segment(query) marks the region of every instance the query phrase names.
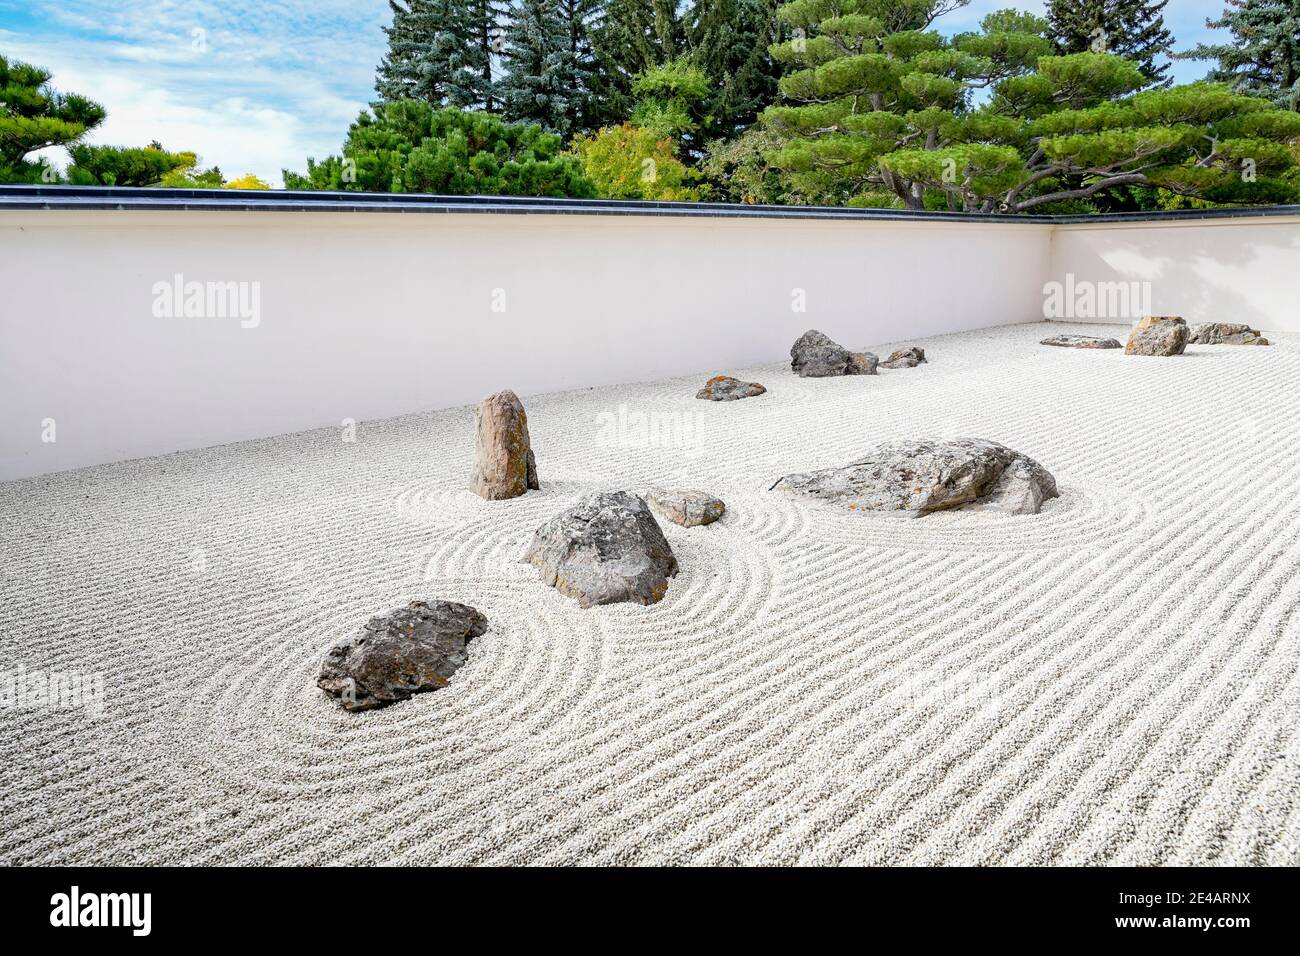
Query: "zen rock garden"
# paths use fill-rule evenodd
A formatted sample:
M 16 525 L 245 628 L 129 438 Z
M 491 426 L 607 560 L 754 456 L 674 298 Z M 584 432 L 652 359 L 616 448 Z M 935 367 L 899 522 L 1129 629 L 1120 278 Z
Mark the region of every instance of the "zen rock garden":
M 537 528 L 522 559 L 536 568 L 541 582 L 585 608 L 616 603 L 655 604 L 664 597 L 680 565 L 655 515 L 689 530 L 709 525 L 725 517 L 726 503 L 705 490 L 653 488 L 644 495 L 625 490 L 600 491 L 581 497 Z M 986 439 L 920 440 L 879 443 L 843 466 L 784 475 L 768 489 L 852 512 L 899 512 L 916 516 L 965 507 L 1030 516 L 1060 494 L 1054 476 L 1039 462 L 1004 445 Z M 474 607 L 440 600 L 419 601 L 378 616 L 327 650 L 317 685 L 348 711 L 367 710 L 404 700 L 415 693 L 444 687 L 468 658 L 467 644 L 488 630 L 487 618 Z M 541 488 L 525 410 L 515 393 L 505 389 L 482 399 L 475 411 L 475 454 L 468 487 L 485 500 L 505 501 Z M 1261 333 L 1244 325 L 1213 323 L 1191 328 L 1178 316 L 1145 316 L 1133 328 L 1125 346 L 1113 338 L 1061 333 L 1042 340 L 1041 345 L 1084 350 L 1124 349 L 1127 355 L 1176 356 L 1190 344 L 1268 345 Z M 922 348 L 897 349 L 882 363 L 871 351 L 850 351 L 815 329 L 800 336 L 790 350 L 792 372 L 802 378 L 877 375 L 879 369 L 911 369 L 928 361 Z M 695 398 L 716 402 L 730 402 L 766 394 L 766 386 L 719 374 L 709 379 Z

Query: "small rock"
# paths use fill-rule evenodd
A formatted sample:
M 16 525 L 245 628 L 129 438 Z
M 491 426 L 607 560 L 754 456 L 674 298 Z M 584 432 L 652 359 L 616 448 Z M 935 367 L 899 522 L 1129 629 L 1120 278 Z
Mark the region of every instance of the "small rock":
M 977 503 L 1015 514 L 1036 514 L 1045 500 L 1059 496 L 1053 476 L 1032 459 L 995 442 L 978 439 L 948 441 L 905 441 L 882 444 L 848 466 L 785 476 L 772 485 L 790 492 L 839 504 L 851 510 L 903 510 L 915 515 Z
M 1084 349 L 1117 349 L 1123 346 L 1117 339 L 1084 335 L 1062 334 L 1043 339 L 1040 344 L 1050 346 Z
M 849 363 L 844 374 L 849 375 L 877 375 L 878 357 L 872 352 L 849 352 Z
M 1243 324 L 1219 323 L 1199 324 L 1191 329 L 1188 344 L 1220 345 L 1270 345 L 1269 341 L 1257 330 Z
M 1189 333 L 1185 321 L 1179 316 L 1144 316 L 1134 327 L 1125 346 L 1125 353 L 1130 355 L 1171 356 L 1182 354 L 1187 343 Z
M 472 491 L 489 500 L 509 499 L 539 488 L 535 459 L 530 443 L 526 413 L 514 391 L 502 390 L 480 401 L 475 414 L 476 441 L 474 467 L 470 485 Z
M 702 389 L 697 392 L 696 398 L 714 401 L 731 401 L 761 395 L 766 392 L 766 388 L 759 383 L 745 382 L 729 376 L 720 375 L 710 378 Z
M 723 501 L 705 492 L 697 490 L 672 490 L 654 489 L 648 496 L 648 502 L 655 510 L 668 519 L 681 526 L 690 527 L 709 524 L 721 518 L 725 511 L 725 505 Z
M 633 602 L 647 605 L 659 602 L 667 591 L 668 578 L 677 574 L 677 562 L 662 531 L 643 499 L 625 490 L 590 494 L 537 530 L 524 559 L 539 568 L 543 582 L 576 599 L 581 607 L 622 602 Z
M 876 374 L 878 358 L 871 352 L 854 353 L 845 349 L 817 330 L 808 330 L 791 346 L 792 368 L 800 377 L 827 377 L 849 375 L 865 375 Z
M 927 362 L 924 350 L 918 347 L 911 347 L 895 351 L 884 361 L 880 363 L 881 367 L 892 369 L 912 368 Z
M 333 645 L 325 655 L 317 685 L 349 711 L 367 710 L 409 698 L 413 693 L 441 688 L 467 659 L 466 643 L 487 631 L 487 619 L 472 606 L 443 601 L 416 601 L 403 608 L 371 618 L 356 634 Z

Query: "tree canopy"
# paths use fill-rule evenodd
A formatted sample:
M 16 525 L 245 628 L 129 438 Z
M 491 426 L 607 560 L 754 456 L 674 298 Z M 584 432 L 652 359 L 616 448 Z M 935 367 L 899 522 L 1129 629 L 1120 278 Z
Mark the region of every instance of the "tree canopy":
M 680 161 L 672 141 L 652 130 L 629 123 L 614 127 L 608 127 L 597 133 L 576 137 L 573 143 L 573 151 L 582 161 L 584 170 L 602 198 L 671 201 L 690 201 L 699 199 L 698 174 Z
M 1218 61 L 1208 75 L 1208 79 L 1225 83 L 1240 91 L 1269 99 L 1275 106 L 1296 111 L 1300 110 L 1300 0 L 1226 0 L 1227 7 L 1220 19 L 1207 19 L 1206 24 L 1209 28 L 1230 31 L 1232 43 L 1200 44 L 1194 49 L 1175 55 L 1181 59 Z
M 1286 177 L 1295 162 L 1285 143 L 1300 134 L 1296 117 L 1212 82 L 1143 91 L 1148 81 L 1134 61 L 1109 53 L 1054 54 L 1044 20 L 1008 10 L 986 16 L 979 31 L 948 38 L 926 28 L 937 4 L 923 0 L 791 0 L 778 14 L 801 34 L 772 48 L 774 57 L 793 68 L 781 81 L 781 92 L 797 105 L 773 106 L 763 113 L 763 122 L 782 142 L 771 161 L 810 188 L 858 205 L 899 205 L 985 212 L 1042 210 L 1127 185 L 1149 186 L 1220 202 L 1275 201 L 1295 194 Z
M 420 192 L 462 195 L 492 195 L 594 197 L 597 193 L 575 157 L 562 153 L 562 138 L 533 124 L 508 123 L 493 114 L 468 112 L 449 107 L 438 109 L 421 100 L 403 100 L 378 105 L 371 111 L 363 111 L 350 128 L 340 156 L 331 156 L 319 162 L 309 159 L 306 175 L 284 170 L 286 188 L 395 192 Z
M 107 115 L 102 106 L 81 95 L 59 93 L 50 87 L 51 71 L 30 64 L 9 60 L 0 54 L 0 181 L 17 182 L 38 182 L 53 171 L 45 162 L 28 159 L 29 155 L 43 148 L 76 144 L 88 132 L 100 125 Z
M 1168 85 L 1169 64 L 1159 60 L 1170 55 L 1173 38 L 1164 23 L 1163 12 L 1169 0 L 1050 0 L 1048 7 L 1049 33 L 1058 53 L 1107 52 L 1121 55 L 1135 62 L 1146 79 L 1153 84 Z
M 67 148 L 73 164 L 67 169 L 67 180 L 74 185 L 96 185 L 130 187 L 160 186 L 168 174 L 193 170 L 198 162 L 193 152 L 168 152 L 156 144 L 138 148 L 77 144 Z

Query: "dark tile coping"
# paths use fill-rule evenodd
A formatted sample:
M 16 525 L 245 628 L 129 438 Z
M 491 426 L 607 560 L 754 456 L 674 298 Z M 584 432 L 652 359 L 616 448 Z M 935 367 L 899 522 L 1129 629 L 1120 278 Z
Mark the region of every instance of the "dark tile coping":
M 864 221 L 966 221 L 1015 224 L 1113 223 L 1288 216 L 1300 216 L 1300 205 L 1071 216 L 985 214 L 829 207 L 515 197 L 275 190 L 207 190 L 152 188 L 0 185 L 0 209 L 99 210 L 208 210 L 212 211 L 341 212 L 675 216 L 728 218 L 801 219 Z

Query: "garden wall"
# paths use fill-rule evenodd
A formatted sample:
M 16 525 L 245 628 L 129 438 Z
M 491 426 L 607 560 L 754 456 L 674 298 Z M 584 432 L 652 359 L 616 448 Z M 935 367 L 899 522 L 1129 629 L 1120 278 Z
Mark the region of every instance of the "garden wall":
M 1051 241 L 1051 278 L 1062 283 L 1069 272 L 1076 282 L 1148 282 L 1153 313 L 1181 315 L 1191 324 L 1206 322 L 1244 323 L 1265 331 L 1300 332 L 1300 215 L 1264 216 L 1246 214 L 1229 218 L 1183 219 L 1144 221 L 1103 220 L 1089 223 L 1064 223 L 1054 226 Z
M 374 197 L 366 201 L 266 193 L 253 201 L 159 191 L 6 189 L 0 209 L 0 480 L 476 401 L 499 387 L 532 393 L 689 374 L 698 377 L 786 359 L 791 341 L 816 326 L 851 348 L 873 348 L 933 334 L 1040 320 L 1048 282 L 1149 283 L 1152 310 L 1198 321 L 1246 322 L 1269 331 L 1300 331 L 1300 214 L 1133 220 L 986 220 L 830 211 L 747 210 L 638 204 Z
M 57 210 L 0 210 L 3 305 L 0 315 L 0 480 L 118 460 L 472 402 L 503 386 L 530 393 L 689 374 L 699 377 L 785 359 L 792 340 L 813 326 L 853 348 L 1039 318 L 1050 226 L 1020 223 L 786 220 L 634 215 L 436 215 L 350 212 Z M 214 294 L 214 314 L 226 298 L 228 316 L 186 317 L 186 286 L 195 281 Z

